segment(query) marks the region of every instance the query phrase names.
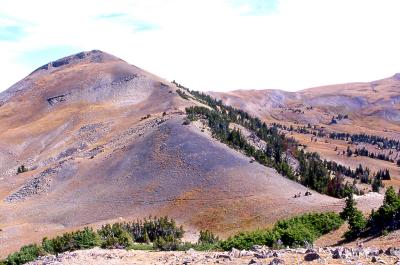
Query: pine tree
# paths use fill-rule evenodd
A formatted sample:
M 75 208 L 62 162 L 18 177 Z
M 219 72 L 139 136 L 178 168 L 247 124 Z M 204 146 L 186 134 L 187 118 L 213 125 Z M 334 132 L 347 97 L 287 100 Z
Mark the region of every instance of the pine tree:
M 149 242 L 150 244 L 150 239 L 147 231 L 145 228 L 144 233 L 143 239 L 144 243 L 148 244 Z
M 372 185 L 372 191 L 374 192 L 378 192 L 380 191 L 380 187 L 383 186 L 382 182 L 379 178 L 375 177 L 372 182 L 371 187 Z
M 346 200 L 346 204 L 343 210 L 340 214 L 340 216 L 343 220 L 347 220 L 351 217 L 349 216 L 353 216 L 357 210 L 356 205 L 356 203 L 354 199 L 353 194 L 352 192 L 347 192 L 348 194 Z
M 346 205 L 342 212 L 340 214 L 341 218 L 348 221 L 349 227 L 349 231 L 345 232 L 345 237 L 348 239 L 352 239 L 357 237 L 365 230 L 367 223 L 367 222 L 363 215 L 361 211 L 356 208 L 356 203 L 354 199 L 353 195 L 354 194 L 349 192 L 346 201 Z
M 357 208 L 353 215 L 349 217 L 348 221 L 349 227 L 349 233 L 346 233 L 346 238 L 350 238 L 349 239 L 358 237 L 365 229 L 367 224 L 367 222 L 361 211 L 360 212 Z

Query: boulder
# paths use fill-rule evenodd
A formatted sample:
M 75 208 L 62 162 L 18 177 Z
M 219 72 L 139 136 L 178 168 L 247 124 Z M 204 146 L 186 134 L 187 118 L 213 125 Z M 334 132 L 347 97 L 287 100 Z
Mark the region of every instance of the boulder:
M 249 264 L 256 265 L 261 265 L 261 263 L 259 263 L 253 259 L 252 258 L 248 264 L 251 265 Z
M 273 265 L 284 264 L 285 263 L 284 260 L 278 258 L 274 258 L 269 264 L 269 265 Z
M 370 249 L 369 254 L 368 252 L 368 256 L 378 256 L 384 253 L 384 251 L 380 249 Z
M 339 259 L 341 258 L 341 254 L 338 248 L 336 250 L 335 248 L 332 252 L 331 250 L 332 256 L 332 258 L 335 259 Z
M 389 247 L 385 252 L 386 255 L 391 256 L 395 256 L 400 258 L 400 248 L 394 247 Z
M 244 250 L 240 251 L 240 253 L 241 257 L 252 256 L 254 256 L 254 251 L 249 251 Z
M 226 254 L 217 254 L 216 257 L 218 259 L 227 259 L 231 260 L 231 259 L 230 255 Z
M 304 260 L 307 261 L 312 261 L 317 260 L 321 258 L 319 254 L 315 252 L 309 252 L 311 253 L 307 253 L 304 257 Z
M 240 258 L 242 255 L 241 256 L 241 251 L 237 249 L 233 248 L 232 249 L 229 255 L 232 257 L 236 258 Z

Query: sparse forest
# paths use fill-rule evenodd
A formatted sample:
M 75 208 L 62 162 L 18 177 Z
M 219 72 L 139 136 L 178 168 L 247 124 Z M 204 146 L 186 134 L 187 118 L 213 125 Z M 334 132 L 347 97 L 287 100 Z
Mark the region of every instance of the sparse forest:
M 173 219 L 166 217 L 157 218 L 155 217 L 149 217 L 148 219 L 140 220 L 133 222 L 108 224 L 104 225 L 97 231 L 87 227 L 81 230 L 64 234 L 51 239 L 43 238 L 41 245 L 31 244 L 23 247 L 17 252 L 10 254 L 5 260 L 0 261 L 0 265 L 18 265 L 35 260 L 39 256 L 50 254 L 58 254 L 68 251 L 72 251 L 84 249 L 89 249 L 94 247 L 111 248 L 121 248 L 128 249 L 135 248 L 135 244 L 140 243 L 153 243 L 153 246 L 144 245 L 140 245 L 145 249 L 175 250 L 180 246 L 184 231 L 182 226 L 178 227 Z
M 217 100 L 203 93 L 183 88 L 201 102 L 207 104 L 212 109 L 197 106 L 186 108 L 186 112 L 188 116 L 189 120 L 206 119 L 214 137 L 226 144 L 245 153 L 248 156 L 252 157 L 261 164 L 274 168 L 281 174 L 306 186 L 321 193 L 339 198 L 343 198 L 348 190 L 359 195 L 360 193 L 354 185 L 348 185 L 342 175 L 348 176 L 357 179 L 364 183 L 371 183 L 371 179 L 368 168 L 364 170 L 362 166 L 355 171 L 333 162 L 323 161 L 317 153 L 306 153 L 294 139 L 286 137 L 284 134 L 279 132 L 279 127 L 275 125 L 268 126 L 267 124 L 243 111 L 223 104 L 221 100 Z M 267 146 L 265 150 L 258 150 L 248 143 L 239 130 L 229 128 L 229 123 L 236 123 L 254 132 L 262 140 L 266 142 Z M 288 161 L 288 156 L 292 156 L 298 160 L 300 164 L 300 168 L 296 171 L 291 167 Z
M 383 149 L 396 149 L 394 150 L 400 151 L 400 141 L 383 137 L 372 135 L 363 134 L 359 134 L 339 133 L 334 132 L 329 134 L 329 138 L 347 141 L 353 143 L 366 143 L 370 144 L 375 145 Z
M 390 231 L 400 229 L 400 192 L 396 192 L 393 187 L 389 187 L 386 192 L 383 204 L 378 210 L 372 211 L 368 218 L 364 217 L 360 210 L 357 209 L 355 200 L 350 192 L 346 200 L 346 205 L 341 214 L 341 217 L 349 222 L 349 229 L 345 235 L 346 239 L 352 240 L 358 237 L 362 237 L 385 234 Z

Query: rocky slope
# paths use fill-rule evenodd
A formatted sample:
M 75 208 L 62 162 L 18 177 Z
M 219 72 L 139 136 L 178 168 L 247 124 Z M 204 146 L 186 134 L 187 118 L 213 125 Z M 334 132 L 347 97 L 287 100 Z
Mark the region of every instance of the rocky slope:
M 184 107 L 201 104 L 191 99 L 187 101 L 179 96 L 175 85 L 99 50 L 81 53 L 64 58 L 41 67 L 0 95 L 0 193 L 0 257 L 16 250 L 24 244 L 40 241 L 43 236 L 48 237 L 88 225 L 96 226 L 117 220 L 128 220 L 150 215 L 169 215 L 185 226 L 190 241 L 192 232 L 204 227 L 226 236 L 239 230 L 267 226 L 279 219 L 301 213 L 313 211 L 340 210 L 344 202 L 313 192 L 312 196 L 293 198 L 293 194 L 305 194 L 306 188 L 283 177 L 274 170 L 255 163 L 249 163 L 249 158 L 217 141 L 194 124 L 183 125 Z M 370 204 L 365 204 L 368 209 L 379 206 L 383 200 L 380 196 Z M 16 174 L 22 165 L 28 168 L 27 172 Z
M 50 265 L 63 264 L 67 265 L 114 264 L 152 264 L 156 265 L 167 264 L 230 264 L 235 265 L 252 264 L 259 265 L 263 264 L 267 265 L 290 264 L 328 264 L 332 265 L 347 264 L 400 264 L 400 249 L 393 248 L 383 249 L 364 247 L 349 248 L 343 247 L 322 248 L 314 249 L 295 249 L 273 250 L 260 246 L 255 246 L 253 250 L 247 251 L 243 250 L 241 251 L 234 249 L 229 252 L 199 252 L 192 250 L 184 252 L 158 252 L 140 251 L 110 250 L 94 249 L 64 253 L 57 256 L 49 256 L 40 258 L 37 260 L 27 264 L 34 265 Z

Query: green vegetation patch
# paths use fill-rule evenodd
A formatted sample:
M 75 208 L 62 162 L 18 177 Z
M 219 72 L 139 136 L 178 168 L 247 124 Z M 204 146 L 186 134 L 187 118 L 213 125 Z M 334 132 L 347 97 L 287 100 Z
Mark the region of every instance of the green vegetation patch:
M 293 247 L 304 246 L 307 244 L 312 244 L 315 240 L 321 236 L 337 229 L 343 224 L 343 221 L 338 214 L 331 212 L 326 213 L 317 213 L 307 214 L 277 222 L 272 229 L 259 230 L 250 232 L 240 233 L 220 243 L 221 249 L 228 250 L 232 248 L 243 249 L 249 249 L 255 245 L 264 245 L 277 248 L 285 246 Z

